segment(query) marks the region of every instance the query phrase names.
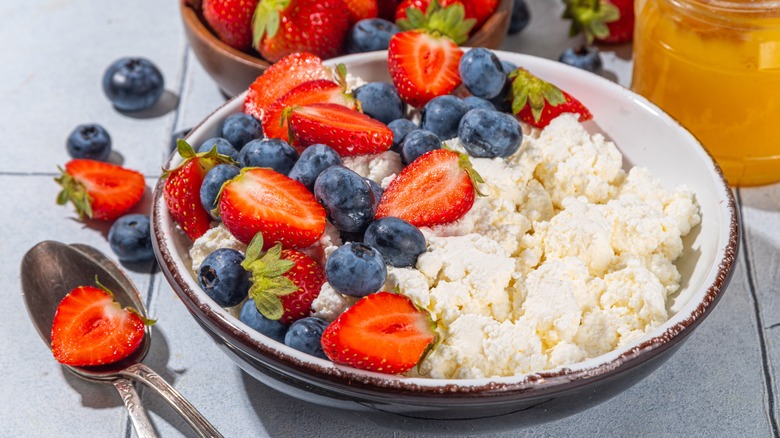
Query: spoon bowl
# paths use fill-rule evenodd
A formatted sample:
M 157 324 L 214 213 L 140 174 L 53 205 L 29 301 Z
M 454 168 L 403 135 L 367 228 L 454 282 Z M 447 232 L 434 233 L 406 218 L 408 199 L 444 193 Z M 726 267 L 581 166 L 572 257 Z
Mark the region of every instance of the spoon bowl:
M 143 301 L 134 285 L 119 267 L 99 251 L 86 245 L 77 244 L 69 245 L 53 241 L 43 241 L 31 248 L 22 259 L 21 272 L 23 295 L 29 316 L 43 341 L 51 349 L 51 330 L 56 310 L 63 298 L 75 287 L 95 284 L 96 279 L 114 294 L 114 299 L 122 307 L 134 307 L 143 317 L 148 317 Z M 98 366 L 64 366 L 75 374 L 88 380 L 112 383 L 119 392 L 140 437 L 156 436 L 150 421 L 141 407 L 139 398 L 130 381 L 141 382 L 154 390 L 175 410 L 186 420 L 200 437 L 221 437 L 220 433 L 174 388 L 152 370 L 141 362 L 148 352 L 151 340 L 151 326 L 146 326 L 144 337 L 140 346 L 128 357 L 115 363 Z

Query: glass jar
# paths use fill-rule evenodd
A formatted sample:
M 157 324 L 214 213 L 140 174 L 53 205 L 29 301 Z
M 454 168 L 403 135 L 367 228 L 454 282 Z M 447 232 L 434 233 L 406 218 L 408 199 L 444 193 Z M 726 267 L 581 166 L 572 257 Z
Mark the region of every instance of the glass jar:
M 636 23 L 634 43 L 634 66 L 632 88 L 659 106 L 691 131 L 716 159 L 730 184 L 737 186 L 761 185 L 780 181 L 780 0 L 636 0 Z

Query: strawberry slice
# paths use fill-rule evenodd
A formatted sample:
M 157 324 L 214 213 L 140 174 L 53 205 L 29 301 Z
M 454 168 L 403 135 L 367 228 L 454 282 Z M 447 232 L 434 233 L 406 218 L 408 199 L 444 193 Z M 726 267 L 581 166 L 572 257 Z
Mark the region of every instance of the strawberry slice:
M 393 374 L 406 373 L 422 360 L 427 352 L 435 346 L 438 336 L 435 330 L 435 326 L 427 312 L 416 307 L 408 297 L 388 292 L 379 292 L 364 297 L 348 309 L 326 328 L 321 338 L 324 352 L 334 362 L 365 370 Z
M 289 120 L 290 129 L 296 142 L 303 146 L 307 146 L 318 143 L 326 144 L 331 147 L 342 156 L 349 156 L 380 153 L 389 149 L 393 140 L 393 133 L 386 125 L 364 114 L 341 105 L 330 103 L 318 103 L 289 109 L 287 113 Z
M 380 200 L 376 213 L 376 219 L 391 216 L 400 218 L 418 227 L 450 223 L 460 218 L 470 210 L 474 202 L 477 183 L 483 182 L 481 176 L 472 168 L 468 157 L 464 154 L 445 149 L 439 149 L 425 153 L 410 164 L 390 183 Z
M 281 245 L 277 244 L 266 252 L 262 250 L 264 244 L 262 234 L 258 233 L 247 247 L 245 260 L 241 264 L 246 270 L 252 273 L 249 295 L 253 300 L 259 312 L 268 319 L 277 320 L 284 324 L 290 324 L 297 320 L 311 315 L 311 303 L 317 298 L 326 279 L 322 267 L 309 256 L 297 250 L 283 249 Z
M 70 291 L 59 304 L 54 317 L 51 334 L 51 346 L 54 357 L 60 363 L 73 366 L 93 366 L 114 363 L 129 356 L 139 347 L 144 336 L 144 325 L 155 322 L 144 318 L 135 309 L 127 308 L 122 309 L 113 299 L 113 293 L 97 284 L 101 287 L 87 286 L 79 286 Z
M 141 200 L 145 189 L 145 183 L 143 175 L 139 172 L 109 163 L 86 159 L 74 159 L 65 164 L 65 170 L 61 169 L 61 175 L 54 180 L 63 187 L 57 197 L 57 203 L 61 205 L 71 202 L 74 206 L 80 218 L 86 217 L 103 220 L 113 220 L 126 213 Z
M 415 107 L 421 107 L 434 97 L 451 93 L 461 82 L 458 68 L 463 52 L 458 45 L 467 40 L 469 31 L 474 25 L 474 19 L 465 19 L 463 4 L 454 4 L 442 9 L 436 0 L 429 5 L 425 14 L 418 9 L 412 8 L 407 9 L 407 18 L 399 21 L 398 25 L 404 32 L 397 33 L 390 40 L 388 51 L 388 66 L 391 78 L 401 97 L 405 102 Z
M 512 97 L 512 111 L 518 119 L 535 127 L 544 128 L 555 118 L 564 113 L 572 113 L 577 115 L 579 121 L 586 121 L 593 118 L 592 114 L 580 101 L 554 85 L 535 76 L 523 68 L 519 68 L 508 75 L 512 81 L 511 93 Z
M 314 103 L 335 103 L 353 109 L 357 109 L 357 100 L 349 93 L 345 93 L 346 81 L 346 69 L 343 64 L 339 64 L 337 71 L 339 75 L 339 82 L 321 79 L 304 82 L 291 90 L 278 99 L 264 111 L 262 122 L 265 135 L 270 138 L 277 138 L 289 141 L 287 121 L 282 115 L 285 108 L 289 107 L 306 105 Z
M 165 180 L 163 191 L 163 195 L 170 214 L 190 239 L 194 241 L 205 233 L 210 227 L 211 218 L 200 200 L 200 188 L 206 173 L 218 164 L 235 163 L 229 156 L 218 154 L 215 146 L 211 151 L 196 154 L 190 145 L 183 139 L 179 139 L 177 145 L 180 156 L 184 158 L 184 162 L 176 168 L 165 171 L 162 176 Z
M 281 243 L 285 248 L 301 248 L 309 246 L 319 239 L 325 229 L 326 215 L 324 208 L 317 202 L 313 195 L 303 184 L 273 170 L 266 168 L 244 168 L 238 176 L 223 185 L 219 201 L 219 211 L 224 225 L 239 240 L 248 244 L 257 233 L 262 233 L 265 239 L 264 249 L 268 249 L 277 243 Z
M 323 66 L 321 58 L 309 53 L 294 53 L 285 57 L 269 67 L 249 87 L 244 103 L 244 112 L 253 115 L 257 120 L 262 120 L 264 111 L 278 99 L 297 86 L 308 81 L 318 79 L 332 79 L 332 74 L 329 69 Z

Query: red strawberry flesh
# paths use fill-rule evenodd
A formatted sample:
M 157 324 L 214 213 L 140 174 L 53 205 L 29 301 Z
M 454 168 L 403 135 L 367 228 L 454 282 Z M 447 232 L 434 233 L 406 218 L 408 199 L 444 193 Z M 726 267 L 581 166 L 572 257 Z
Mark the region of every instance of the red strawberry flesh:
M 341 105 L 329 103 L 321 103 L 292 108 L 289 124 L 296 140 L 301 146 L 307 146 L 318 143 L 322 143 L 331 147 L 342 156 L 350 156 L 366 154 L 376 154 L 388 150 L 392 144 L 393 133 L 386 125 L 364 114 Z
M 74 159 L 65 164 L 64 174 L 57 181 L 71 198 L 66 199 L 62 193 L 58 202 L 63 204 L 69 200 L 74 203 L 80 216 L 90 216 L 94 219 L 107 220 L 113 220 L 126 213 L 141 200 L 145 189 L 145 181 L 143 175 L 139 172 L 109 163 L 86 159 Z M 82 198 L 84 194 L 78 194 L 80 190 L 86 190 L 89 200 Z M 83 201 L 89 201 L 88 206 Z

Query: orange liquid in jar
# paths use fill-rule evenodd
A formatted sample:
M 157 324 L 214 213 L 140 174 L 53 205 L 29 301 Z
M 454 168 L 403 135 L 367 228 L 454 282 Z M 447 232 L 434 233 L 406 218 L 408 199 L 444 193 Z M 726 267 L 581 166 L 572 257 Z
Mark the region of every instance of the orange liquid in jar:
M 749 13 L 719 11 L 712 15 L 701 15 L 695 8 L 708 8 L 712 0 L 638 0 L 636 6 L 637 17 L 634 44 L 634 67 L 632 88 L 659 106 L 691 131 L 715 158 L 732 186 L 761 185 L 780 181 L 780 7 L 776 1 L 772 7 Z M 730 0 L 731 5 L 763 3 L 771 2 Z M 684 8 L 688 4 L 693 4 L 694 10 Z

